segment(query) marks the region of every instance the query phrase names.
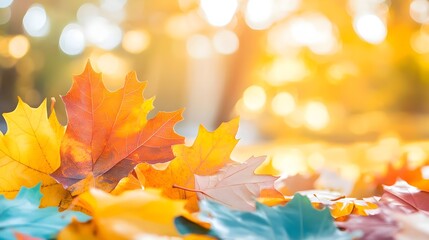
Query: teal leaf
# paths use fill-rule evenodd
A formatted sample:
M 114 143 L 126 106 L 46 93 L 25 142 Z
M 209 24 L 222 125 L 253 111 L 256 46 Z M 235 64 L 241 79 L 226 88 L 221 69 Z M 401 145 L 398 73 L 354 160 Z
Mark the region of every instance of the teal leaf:
M 269 207 L 259 203 L 256 206 L 256 211 L 250 212 L 232 210 L 220 204 L 210 201 L 201 201 L 199 219 L 211 224 L 211 229 L 207 234 L 222 239 L 244 239 L 248 240 L 257 239 L 338 239 L 352 239 L 360 236 L 356 234 L 344 232 L 337 229 L 331 216 L 329 209 L 318 210 L 314 208 L 308 198 L 299 194 L 295 194 L 293 198 L 287 205 L 283 206 Z M 183 234 L 197 233 L 196 230 L 202 231 L 193 224 L 185 221 L 176 221 L 178 231 Z
M 190 233 L 202 235 L 210 235 L 209 229 L 207 229 L 193 222 L 182 216 L 178 216 L 180 217 L 176 217 L 174 221 L 176 227 L 179 233 L 186 234 Z
M 40 202 L 42 195 L 40 191 L 41 183 L 32 188 L 22 187 L 15 199 L 10 200 L 1 195 L 0 198 L 0 239 L 15 239 L 14 233 L 19 232 L 34 237 L 46 239 L 54 238 L 58 233 L 61 230 L 71 222 L 72 218 L 75 218 L 80 221 L 86 221 L 90 219 L 90 217 L 80 212 L 67 210 L 62 212 L 58 212 L 58 208 L 54 207 L 39 208 Z

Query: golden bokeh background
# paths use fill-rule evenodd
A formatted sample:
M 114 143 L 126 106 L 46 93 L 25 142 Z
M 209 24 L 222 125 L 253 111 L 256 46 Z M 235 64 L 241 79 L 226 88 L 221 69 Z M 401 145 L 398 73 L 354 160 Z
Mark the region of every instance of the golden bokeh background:
M 426 159 L 426 143 L 414 143 L 429 137 L 429 0 L 334 0 L 328 1 L 306 0 L 103 0 L 96 1 L 30 0 L 0 0 L 0 110 L 5 113 L 13 109 L 19 96 L 35 107 L 46 97 L 57 97 L 65 93 L 71 84 L 71 76 L 81 73 L 88 58 L 97 71 L 102 71 L 106 86 L 113 90 L 120 87 L 127 72 L 135 70 L 141 80 L 148 80 L 147 97 L 156 95 L 156 109 L 166 111 L 186 107 L 185 118 L 177 130 L 189 138 L 195 137 L 200 122 L 210 129 L 235 116 L 241 116 L 240 136 L 244 146 L 251 146 L 255 153 L 268 153 L 287 162 L 305 162 L 291 171 L 299 172 L 309 164 L 313 166 L 323 165 L 331 159 L 350 159 L 355 165 L 344 165 L 343 176 L 356 177 L 364 165 L 375 161 L 383 162 L 395 160 L 406 151 L 416 163 Z M 60 100 L 57 107 L 62 122 L 66 124 L 66 117 Z M 278 163 L 279 170 L 287 165 Z

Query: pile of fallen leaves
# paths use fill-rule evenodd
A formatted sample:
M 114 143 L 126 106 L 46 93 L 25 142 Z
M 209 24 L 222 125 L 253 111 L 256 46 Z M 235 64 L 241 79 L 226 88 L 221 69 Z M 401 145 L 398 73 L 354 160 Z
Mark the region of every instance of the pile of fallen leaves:
M 367 198 L 351 198 L 332 191 L 315 189 L 314 183 L 318 177 L 317 173 L 278 178 L 266 157 L 253 157 L 242 163 L 233 161 L 230 155 L 238 141 L 235 137 L 238 129 L 238 118 L 223 124 L 212 133 L 201 126 L 192 146 L 183 145 L 184 139 L 174 131 L 174 125 L 182 119 L 182 110 L 171 112 L 160 112 L 148 121 L 147 115 L 153 108 L 153 98 L 144 100 L 143 93 L 146 83 L 137 81 L 135 73 L 127 74 L 124 87 L 112 93 L 106 89 L 99 74 L 88 64 L 84 72 L 75 77 L 70 91 L 63 97 L 68 117 L 67 128 L 59 124 L 52 104 L 48 118 L 46 100 L 37 108 L 32 108 L 19 99 L 16 109 L 4 115 L 8 129 L 5 135 L 0 134 L 0 239 L 152 239 L 170 237 L 193 239 L 376 239 L 412 238 L 420 239 L 429 237 L 429 197 L 427 180 L 422 177 L 420 169 L 410 169 L 404 164 L 399 168 L 389 167 L 390 171 L 367 182 L 362 182 L 355 192 L 371 193 Z

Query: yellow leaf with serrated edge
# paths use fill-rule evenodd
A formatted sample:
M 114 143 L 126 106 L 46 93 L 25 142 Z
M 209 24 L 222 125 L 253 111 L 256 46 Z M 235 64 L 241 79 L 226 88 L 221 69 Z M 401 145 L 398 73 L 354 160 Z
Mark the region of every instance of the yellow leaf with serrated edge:
M 64 127 L 59 124 L 54 111 L 48 119 L 47 114 L 46 100 L 37 108 L 32 108 L 26 104 L 19 98 L 16 109 L 12 112 L 3 114 L 8 128 L 6 134 L 0 134 L 0 176 L 0 194 L 4 195 L 8 198 L 13 198 L 22 186 L 32 187 L 41 181 L 42 184 L 41 189 L 43 196 L 41 206 L 56 206 L 67 193 L 59 183 L 49 175 L 60 166 L 60 157 L 59 150 L 61 139 L 64 134 Z
M 208 176 L 216 173 L 227 164 L 231 162 L 230 155 L 238 141 L 235 137 L 238 130 L 239 119 L 237 118 L 229 122 L 221 124 L 221 126 L 213 132 L 210 132 L 201 126 L 197 137 L 192 146 L 178 145 L 173 146 L 173 150 L 175 157 L 165 170 L 157 170 L 152 165 L 144 163 L 137 166 L 136 170 L 144 175 L 144 179 L 138 177 L 145 187 L 160 188 L 163 190 L 163 194 L 173 199 L 188 199 L 187 209 L 193 211 L 197 210 L 197 197 L 195 192 L 186 190 L 186 189 L 195 190 L 195 180 L 194 175 Z

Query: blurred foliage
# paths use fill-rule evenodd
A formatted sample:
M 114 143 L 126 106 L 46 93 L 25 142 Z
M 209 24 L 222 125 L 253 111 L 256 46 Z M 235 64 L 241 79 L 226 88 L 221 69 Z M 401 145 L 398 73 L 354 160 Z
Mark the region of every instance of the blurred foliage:
M 38 105 L 44 97 L 64 95 L 70 84 L 70 75 L 77 74 L 87 59 L 91 60 L 96 70 L 102 71 L 105 83 L 112 90 L 120 87 L 127 72 L 135 69 L 140 80 L 149 80 L 147 96 L 157 95 L 156 105 L 160 110 L 171 110 L 186 106 L 185 121 L 182 125 L 185 133 L 190 126 L 202 123 L 212 128 L 234 115 L 241 115 L 243 121 L 248 121 L 258 137 L 281 138 L 317 137 L 337 141 L 372 139 L 393 131 L 405 138 L 420 138 L 429 135 L 429 128 L 424 124 L 429 108 L 428 80 L 429 70 L 428 57 L 429 23 L 429 2 L 425 0 L 392 1 L 384 0 L 334 0 L 329 3 L 313 0 L 212 0 L 144 1 L 131 0 L 69 1 L 20 1 L 0 0 L 0 112 L 11 111 L 19 96 L 32 105 Z M 57 106 L 60 121 L 66 123 L 62 104 L 60 100 Z M 31 19 L 28 15 L 31 11 L 36 12 Z M 45 11 L 45 16 L 35 9 Z

